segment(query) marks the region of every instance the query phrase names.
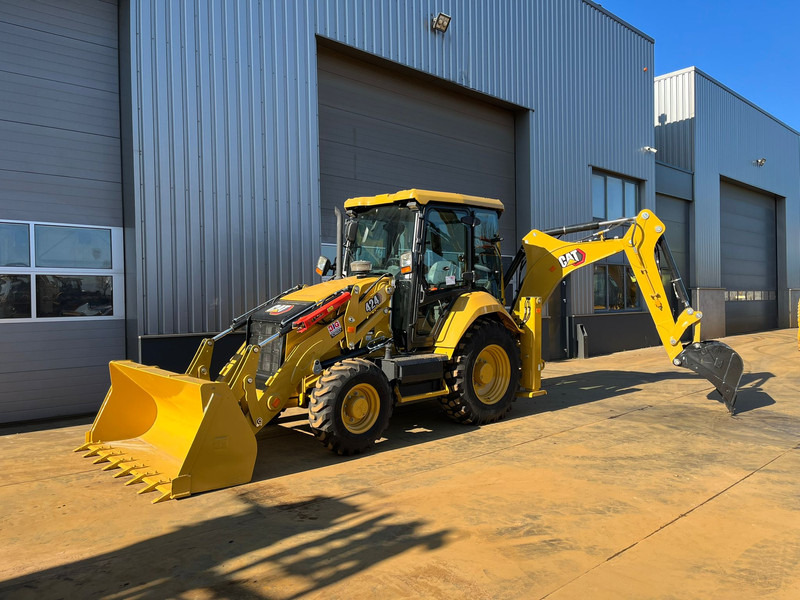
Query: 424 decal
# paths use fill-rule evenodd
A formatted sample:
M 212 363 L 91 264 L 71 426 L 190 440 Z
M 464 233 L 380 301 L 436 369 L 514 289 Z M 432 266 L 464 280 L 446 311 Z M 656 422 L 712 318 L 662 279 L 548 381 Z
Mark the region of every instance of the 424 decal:
M 376 293 L 375 295 L 366 301 L 365 305 L 365 309 L 367 313 L 374 311 L 381 303 L 383 299 L 380 293 Z

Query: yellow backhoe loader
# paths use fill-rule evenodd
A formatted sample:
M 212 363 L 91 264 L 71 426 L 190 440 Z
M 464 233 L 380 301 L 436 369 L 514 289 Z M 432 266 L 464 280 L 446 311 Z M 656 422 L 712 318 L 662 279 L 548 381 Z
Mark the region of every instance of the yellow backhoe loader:
M 141 484 L 140 492 L 159 491 L 156 502 L 251 481 L 256 455 L 256 434 L 286 407 L 307 407 L 311 430 L 327 448 L 344 456 L 369 449 L 384 433 L 395 405 L 437 398 L 448 416 L 460 423 L 487 424 L 504 417 L 515 399 L 541 396 L 541 324 L 543 303 L 563 278 L 573 271 L 622 251 L 673 365 L 689 368 L 713 382 L 732 414 L 743 365 L 740 356 L 720 341 L 700 341 L 700 312 L 693 310 L 663 237 L 665 226 L 649 209 L 634 217 L 528 233 L 508 270 L 503 274 L 497 222 L 504 208 L 499 200 L 410 189 L 393 194 L 348 199 L 337 217 L 337 256 L 333 262 L 321 257 L 316 270 L 321 276 L 335 270 L 334 277 L 319 284 L 292 288 L 237 318 L 220 335 L 203 340 L 184 375 L 124 360 L 110 362 L 111 387 L 80 451 L 133 484 Z M 213 381 L 209 374 L 215 344 L 224 336 L 245 327 L 246 340 Z M 506 284 L 515 278 L 521 283 L 513 298 L 505 298 Z M 568 242 L 558 236 L 589 231 L 587 238 Z M 680 341 L 693 326 L 692 342 Z

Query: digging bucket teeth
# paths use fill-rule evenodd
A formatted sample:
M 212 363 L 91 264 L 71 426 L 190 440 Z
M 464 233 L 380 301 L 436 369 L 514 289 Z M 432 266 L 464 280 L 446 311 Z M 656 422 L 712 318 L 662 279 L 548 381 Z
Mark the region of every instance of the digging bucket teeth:
M 250 482 L 257 452 L 254 433 L 229 386 L 138 364 L 131 361 L 112 361 L 110 365 L 111 387 L 91 428 L 86 434 L 86 443 L 76 449 L 108 471 L 120 470 L 114 477 L 131 476 L 126 485 L 143 484 L 138 493 L 159 492 L 156 502 Z
M 719 341 L 710 340 L 688 344 L 684 349 L 674 360 L 674 365 L 688 368 L 710 381 L 718 391 L 730 413 L 735 415 L 735 401 L 744 367 L 742 359 L 732 348 Z

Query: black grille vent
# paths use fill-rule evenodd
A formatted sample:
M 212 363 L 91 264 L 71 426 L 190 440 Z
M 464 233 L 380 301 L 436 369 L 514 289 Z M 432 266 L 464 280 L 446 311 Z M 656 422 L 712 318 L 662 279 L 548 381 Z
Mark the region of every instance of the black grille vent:
M 262 348 L 257 371 L 257 382 L 263 383 L 276 372 L 282 364 L 283 358 L 283 345 L 284 337 L 279 337 L 267 344 Z M 250 329 L 250 344 L 257 344 L 265 340 L 279 332 L 280 328 L 280 324 L 263 321 L 252 321 Z

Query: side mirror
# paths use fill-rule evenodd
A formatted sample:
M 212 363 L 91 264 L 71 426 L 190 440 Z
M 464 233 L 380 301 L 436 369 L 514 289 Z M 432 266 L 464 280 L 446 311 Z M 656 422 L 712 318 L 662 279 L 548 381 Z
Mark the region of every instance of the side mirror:
M 316 268 L 315 270 L 317 274 L 321 276 L 325 276 L 332 268 L 330 260 L 324 256 L 320 256 L 317 262 Z
M 345 224 L 345 238 L 349 245 L 356 241 L 358 221 L 354 219 L 348 219 Z

